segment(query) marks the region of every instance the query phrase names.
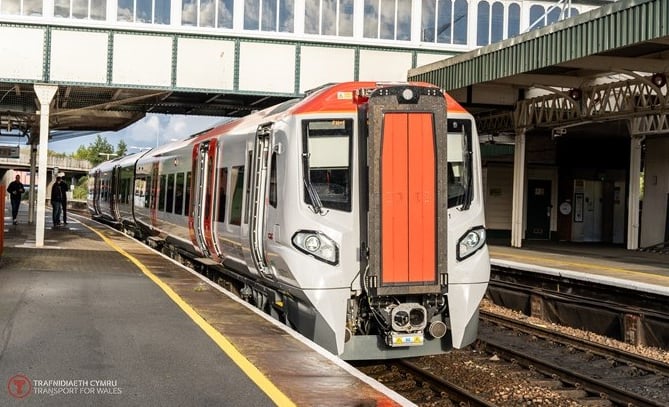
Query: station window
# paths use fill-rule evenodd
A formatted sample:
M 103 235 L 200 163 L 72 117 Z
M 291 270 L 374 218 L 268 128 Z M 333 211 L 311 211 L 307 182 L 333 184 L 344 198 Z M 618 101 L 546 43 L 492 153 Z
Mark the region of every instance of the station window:
M 520 32 L 520 6 L 514 2 L 513 4 L 509 5 L 508 12 L 507 38 L 510 38 L 519 34 Z
M 577 9 L 573 8 L 566 8 L 564 11 L 558 7 L 546 10 L 542 5 L 535 5 L 530 6 L 530 18 L 528 31 L 536 29 L 555 23 L 560 20 L 570 17 L 573 17 L 579 14 Z
M 421 41 L 451 44 L 456 44 L 467 45 L 467 30 L 468 8 L 467 0 L 422 0 Z
M 57 17 L 94 20 L 106 20 L 107 3 L 106 0 L 79 0 L 54 0 L 54 16 Z
M 394 40 L 411 40 L 411 0 L 364 0 L 364 37 Z
M 43 15 L 43 0 L 2 0 L 0 3 L 0 14 L 7 15 L 39 16 Z
M 338 36 L 353 36 L 354 0 L 305 0 L 305 23 L 304 32 L 308 34 L 314 34 Z
M 182 17 L 181 24 L 188 26 L 226 28 L 233 28 L 233 16 L 234 0 L 182 0 Z
M 118 0 L 117 15 L 117 21 L 142 23 L 157 24 L 170 24 L 170 12 L 171 4 L 170 0 Z
M 244 0 L 244 30 L 253 30 L 279 32 L 294 32 L 294 0 Z
M 230 176 L 231 180 L 231 183 L 234 187 L 231 203 L 230 219 L 229 223 L 235 225 L 241 225 L 241 219 L 243 202 L 244 184 L 244 166 L 235 166 L 237 167 L 232 167 Z
M 497 42 L 503 40 L 504 26 L 504 5 L 500 2 L 493 2 L 491 7 L 487 1 L 482 1 L 478 3 L 477 28 L 477 45 L 482 46 Z

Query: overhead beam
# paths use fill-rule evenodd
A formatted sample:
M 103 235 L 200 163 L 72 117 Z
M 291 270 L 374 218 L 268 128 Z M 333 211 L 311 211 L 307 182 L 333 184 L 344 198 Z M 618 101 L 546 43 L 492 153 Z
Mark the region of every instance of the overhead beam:
M 537 85 L 541 85 L 555 87 L 575 88 L 580 87 L 589 80 L 587 78 L 564 75 L 525 74 L 521 74 L 513 76 L 497 79 L 492 82 L 496 84 L 513 85 L 520 87 L 532 87 Z
M 604 72 L 615 72 L 619 70 L 623 70 L 652 73 L 661 72 L 666 72 L 669 68 L 669 60 L 660 59 L 644 58 L 612 57 L 613 56 L 591 56 L 558 64 L 558 66 L 571 68 L 584 69 L 598 69 Z

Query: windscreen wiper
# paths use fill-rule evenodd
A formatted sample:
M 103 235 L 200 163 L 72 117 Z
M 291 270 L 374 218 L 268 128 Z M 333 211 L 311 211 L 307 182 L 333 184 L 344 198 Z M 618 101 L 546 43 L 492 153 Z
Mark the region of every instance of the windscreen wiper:
M 313 207 L 313 211 L 317 214 L 322 214 L 322 203 L 318 194 L 314 188 L 310 180 L 309 153 L 303 153 L 303 166 L 305 174 L 303 179 L 305 187 L 310 198 Z

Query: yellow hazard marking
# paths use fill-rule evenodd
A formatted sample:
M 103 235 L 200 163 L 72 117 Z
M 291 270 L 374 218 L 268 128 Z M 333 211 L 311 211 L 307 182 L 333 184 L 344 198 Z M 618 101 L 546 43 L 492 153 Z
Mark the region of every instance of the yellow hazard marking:
M 133 256 L 117 245 L 97 230 L 89 226 L 81 223 L 102 238 L 103 241 L 115 250 L 127 258 L 139 268 L 142 272 L 165 292 L 229 357 L 230 357 L 251 380 L 276 404 L 282 406 L 296 406 L 296 404 L 291 400 L 268 379 L 262 372 L 237 350 L 231 342 L 222 334 L 212 326 L 203 318 L 168 285 L 161 280 L 149 270 L 146 266 Z
M 648 274 L 648 272 L 638 271 L 616 267 L 607 266 L 603 264 L 595 264 L 569 261 L 540 256 L 524 255 L 512 253 L 504 253 L 493 251 L 491 251 L 490 255 L 492 259 L 499 258 L 530 260 L 530 261 L 540 259 L 541 263 L 540 265 L 548 268 L 550 264 L 557 267 L 561 266 L 566 270 L 570 270 L 566 267 L 573 267 L 593 270 L 598 271 L 609 271 L 622 274 L 637 275 L 642 274 L 651 277 L 659 277 L 663 278 L 665 276 L 653 274 Z

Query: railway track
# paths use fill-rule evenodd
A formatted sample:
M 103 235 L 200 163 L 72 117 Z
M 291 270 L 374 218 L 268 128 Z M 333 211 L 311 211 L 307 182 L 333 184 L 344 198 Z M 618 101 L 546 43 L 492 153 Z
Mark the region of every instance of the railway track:
M 560 381 L 562 386 L 582 391 L 580 399 L 586 401 L 595 399 L 606 400 L 612 405 L 631 406 L 651 406 L 656 407 L 669 405 L 669 366 L 660 362 L 604 345 L 591 342 L 494 314 L 481 312 L 482 323 L 479 329 L 479 346 L 486 351 L 552 378 Z M 578 396 L 577 391 L 571 396 Z
M 669 405 L 669 365 L 635 354 L 499 315 L 481 311 L 479 339 L 475 347 L 445 355 L 405 360 L 377 361 L 371 364 L 357 364 L 359 369 L 420 406 L 480 406 L 559 405 L 550 397 L 557 397 L 563 405 L 579 405 L 603 407 L 622 406 L 656 407 Z M 474 365 L 475 369 L 465 369 L 462 364 L 457 364 L 448 358 L 459 352 L 466 364 Z M 474 371 L 485 372 L 485 376 L 496 376 L 495 380 L 481 386 L 481 376 Z M 537 392 L 546 396 L 537 397 Z M 506 391 L 507 397 L 500 397 Z
M 440 376 L 434 374 L 410 360 L 399 360 L 374 362 L 370 364 L 363 362 L 353 364 L 364 373 L 397 392 L 409 400 L 419 405 L 446 406 L 494 407 L 496 405 L 491 403 L 472 392 Z

